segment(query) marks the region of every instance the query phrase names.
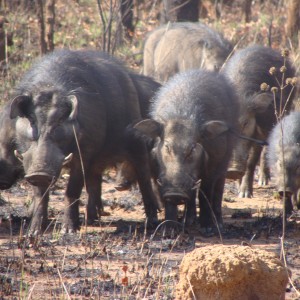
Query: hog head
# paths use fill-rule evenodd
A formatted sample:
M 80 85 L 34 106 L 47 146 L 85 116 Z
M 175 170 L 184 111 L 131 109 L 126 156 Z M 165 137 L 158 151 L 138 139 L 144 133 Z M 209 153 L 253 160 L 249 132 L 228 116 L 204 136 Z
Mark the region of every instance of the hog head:
M 16 134 L 19 145 L 15 153 L 18 159 L 22 161 L 25 172 L 25 179 L 32 184 L 45 186 L 55 182 L 60 173 L 62 166 L 70 161 L 73 155 L 67 151 L 72 143 L 73 137 L 71 123 L 76 118 L 77 110 L 77 99 L 75 95 L 60 97 L 59 92 L 51 91 L 42 91 L 35 96 L 27 95 L 20 95 L 13 99 L 11 104 L 10 117 L 13 119 L 18 117 L 16 124 Z
M 219 72 L 227 58 L 228 53 L 224 51 L 224 48 L 222 48 L 217 45 L 212 44 L 208 41 L 201 41 L 203 44 L 202 62 L 201 67 L 202 68 L 213 71 Z M 230 52 L 229 49 L 229 44 L 228 47 L 228 52 Z
M 209 159 L 208 154 L 202 143 L 205 140 L 214 138 L 228 130 L 227 125 L 221 121 L 209 121 L 202 124 L 198 130 L 191 120 L 171 120 L 167 121 L 162 124 L 154 120 L 146 119 L 135 125 L 135 128 L 148 137 L 155 141 L 152 151 L 152 155 L 157 164 L 158 168 L 157 181 L 160 187 L 160 194 L 165 206 L 166 219 L 177 220 L 177 205 L 185 203 L 187 210 L 190 206 L 195 211 L 195 191 L 199 188 L 201 181 L 206 172 Z
M 300 188 L 300 145 L 296 144 L 292 146 L 284 147 L 284 155 L 282 155 L 281 145 L 278 142 L 278 153 L 279 153 L 277 161 L 274 167 L 277 190 L 281 198 L 285 200 L 286 213 L 289 214 L 291 213 L 293 209 L 292 198 L 295 198 L 296 202 L 298 197 L 297 195 Z M 298 206 L 298 202 L 294 204 Z
M 251 138 L 255 138 L 266 139 L 265 133 L 261 126 L 258 122 L 258 116 L 263 115 L 269 110 L 273 110 L 273 117 L 275 120 L 274 103 L 274 99 L 272 93 L 260 93 L 253 96 L 252 95 L 252 99 L 246 102 L 240 106 L 240 113 L 238 121 L 239 122 L 240 134 L 245 137 Z M 254 142 L 246 139 L 241 138 L 238 139 L 232 155 L 231 162 L 230 162 L 226 177 L 232 179 L 241 179 L 245 172 L 250 149 Z M 271 124 L 275 122 L 273 121 Z

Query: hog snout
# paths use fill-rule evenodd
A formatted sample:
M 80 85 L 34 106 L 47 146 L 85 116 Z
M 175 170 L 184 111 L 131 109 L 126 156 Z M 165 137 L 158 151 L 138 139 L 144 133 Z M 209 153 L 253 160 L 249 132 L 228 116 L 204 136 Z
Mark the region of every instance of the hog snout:
M 34 173 L 29 174 L 31 175 L 26 175 L 25 178 L 30 184 L 37 186 L 41 185 L 44 186 L 48 186 L 54 183 L 56 179 L 55 177 L 48 174 L 44 172 L 36 172 Z
M 8 181 L 4 180 L 1 180 L 0 183 L 0 190 L 4 190 L 9 189 L 12 185 L 12 183 Z
M 175 205 L 185 204 L 189 199 L 191 197 L 185 193 L 181 191 L 168 191 L 164 193 L 163 198 L 165 202 L 171 203 Z
M 246 165 L 245 164 L 232 161 L 229 166 L 227 170 L 227 175 L 225 176 L 229 179 L 238 180 L 236 179 L 241 179 L 245 173 L 246 167 Z
M 290 198 L 293 194 L 293 192 L 289 189 L 286 188 L 285 191 L 282 189 L 281 188 L 278 192 L 281 198 L 283 198 L 285 196 L 286 198 Z
M 72 153 L 66 156 L 57 152 L 53 156 L 47 155 L 49 156 L 40 155 L 36 152 L 30 153 L 31 152 L 23 154 L 23 162 L 26 173 L 25 178 L 30 184 L 37 186 L 41 185 L 44 186 L 48 186 L 54 183 L 59 176 L 61 169 L 64 165 L 68 163 L 72 160 L 73 155 Z
M 226 178 L 236 180 L 241 179 L 243 177 L 244 173 L 243 171 L 238 170 L 231 168 L 230 167 L 227 171 Z

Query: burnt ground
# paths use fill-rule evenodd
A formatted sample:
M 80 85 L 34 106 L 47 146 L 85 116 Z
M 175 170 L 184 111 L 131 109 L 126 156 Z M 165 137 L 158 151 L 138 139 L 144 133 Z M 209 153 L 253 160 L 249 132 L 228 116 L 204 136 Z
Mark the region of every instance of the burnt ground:
M 300 218 L 298 213 L 288 220 L 284 239 L 280 239 L 282 232 L 281 203 L 275 196 L 274 186 L 258 187 L 255 182 L 254 199 L 237 199 L 236 194 L 237 190 L 234 182 L 227 182 L 223 201 L 224 229 L 221 237 L 216 235 L 208 237 L 201 235 L 197 226 L 181 234 L 163 230 L 162 226 L 155 230 L 145 230 L 145 222 L 143 208 L 139 192 L 136 188 L 126 192 L 117 192 L 114 188 L 114 174 L 112 170 L 105 178 L 103 197 L 106 215 L 99 222 L 95 222 L 94 226 L 82 227 L 78 234 L 61 235 L 60 231 L 61 213 L 63 206 L 63 194 L 67 175 L 59 180 L 51 193 L 49 212 L 51 222 L 46 233 L 37 239 L 25 234 L 29 222 L 26 218 L 26 208 L 31 198 L 30 186 L 22 181 L 11 189 L 1 193 L 0 254 L 0 299 L 174 299 L 174 287 L 178 279 L 178 267 L 184 254 L 198 247 L 213 244 L 242 244 L 248 247 L 257 247 L 280 254 L 283 248 L 287 265 L 292 271 L 291 284 L 287 288 L 286 299 L 300 299 Z M 81 198 L 81 217 L 84 224 L 84 206 L 86 195 L 84 191 Z M 293 288 L 292 283 L 298 291 Z

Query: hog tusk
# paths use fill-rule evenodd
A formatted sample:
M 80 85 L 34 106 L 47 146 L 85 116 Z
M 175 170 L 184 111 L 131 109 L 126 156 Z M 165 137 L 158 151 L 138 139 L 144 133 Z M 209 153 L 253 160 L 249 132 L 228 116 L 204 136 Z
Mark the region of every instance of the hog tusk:
M 69 163 L 72 159 L 73 157 L 73 153 L 70 153 L 69 155 L 64 158 L 63 165 L 65 165 Z
M 21 154 L 16 150 L 14 150 L 14 154 L 17 159 L 21 162 L 23 162 L 23 158 L 22 154 Z
M 157 179 L 156 181 L 159 186 L 162 186 L 162 183 L 160 179 Z
M 199 179 L 199 180 L 195 182 L 194 187 L 193 185 L 192 190 L 194 190 L 200 188 L 201 183 L 201 179 Z

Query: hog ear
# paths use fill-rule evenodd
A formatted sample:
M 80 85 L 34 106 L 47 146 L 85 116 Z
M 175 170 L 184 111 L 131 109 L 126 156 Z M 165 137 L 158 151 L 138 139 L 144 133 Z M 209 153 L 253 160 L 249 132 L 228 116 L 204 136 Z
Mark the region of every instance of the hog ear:
M 213 139 L 220 135 L 229 130 L 229 128 L 227 124 L 225 122 L 221 121 L 209 121 L 204 124 L 201 129 L 200 138 L 205 139 Z
M 274 97 L 272 93 L 264 92 L 266 93 L 261 93 L 257 95 L 252 99 L 251 104 L 251 108 L 257 113 L 262 113 L 266 111 L 270 105 L 273 105 L 274 101 Z
M 154 120 L 150 119 L 146 119 L 144 120 L 143 120 L 134 125 L 134 128 L 138 130 L 141 133 L 153 139 L 157 138 L 161 133 L 161 124 L 158 122 Z
M 10 118 L 13 119 L 19 116 L 20 117 L 28 117 L 29 106 L 31 101 L 31 97 L 27 95 L 18 95 L 20 96 L 16 96 L 12 101 L 10 107 Z
M 75 95 L 71 95 L 69 96 L 68 97 L 69 102 L 70 100 L 71 106 L 71 111 L 69 115 L 69 120 L 73 121 L 74 120 L 76 119 L 78 112 L 78 100 L 76 96 Z

